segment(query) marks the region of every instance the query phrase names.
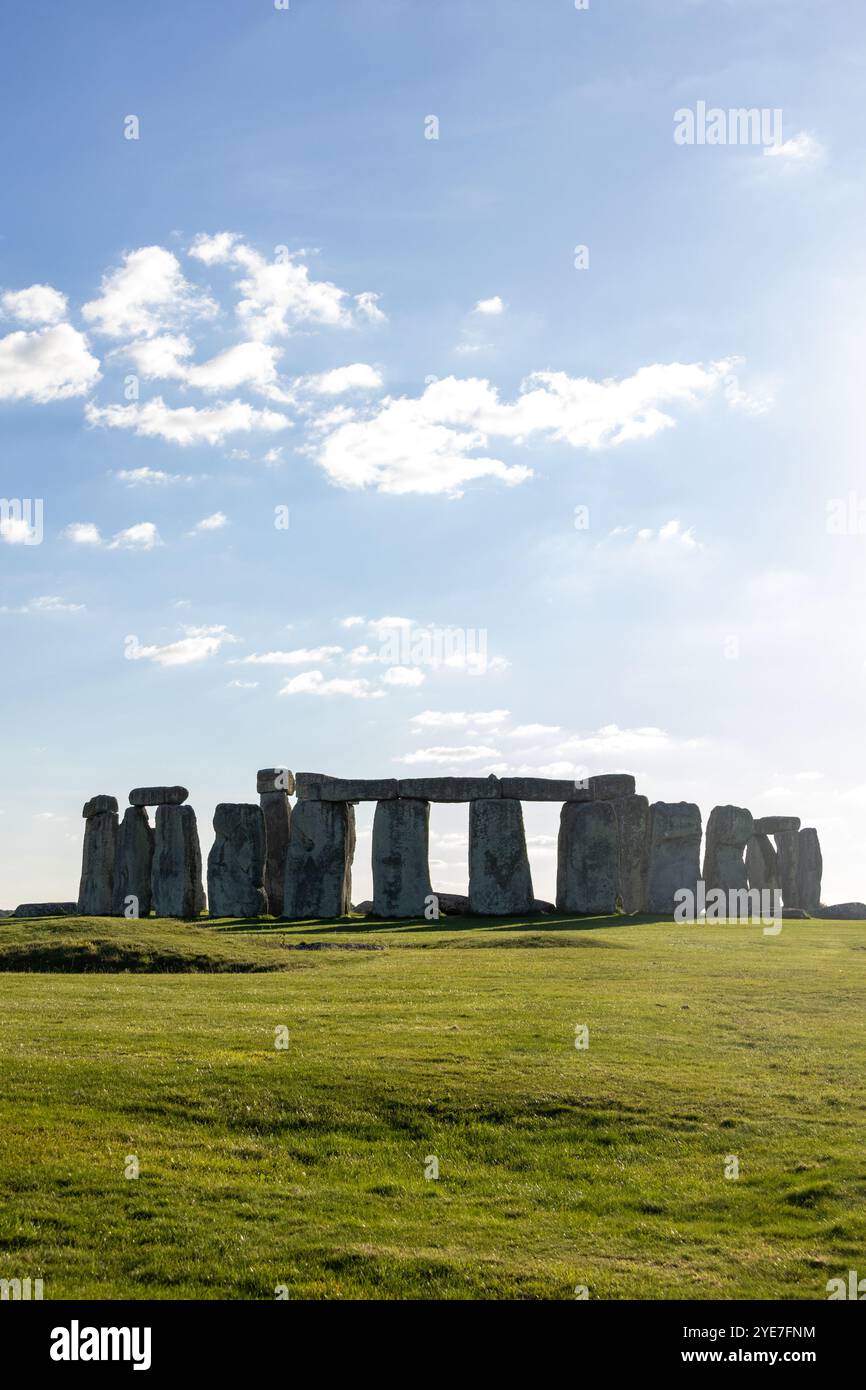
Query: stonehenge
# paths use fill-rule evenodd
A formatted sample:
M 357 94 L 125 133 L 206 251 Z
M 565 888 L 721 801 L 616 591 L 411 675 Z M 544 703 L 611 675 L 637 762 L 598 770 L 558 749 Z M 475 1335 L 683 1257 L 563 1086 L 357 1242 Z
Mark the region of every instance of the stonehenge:
M 647 802 L 628 773 L 602 774 L 574 780 L 531 776 L 441 776 L 402 778 L 344 778 L 271 766 L 256 773 L 257 803 L 219 803 L 213 818 L 215 837 L 207 862 L 207 902 L 210 916 L 257 917 L 268 913 L 297 921 L 338 918 L 350 913 L 356 803 L 375 802 L 372 838 L 373 897 L 363 908 L 382 918 L 434 920 L 440 910 L 486 916 L 520 916 L 555 911 L 591 916 L 643 913 L 670 916 L 685 889 L 700 903 L 712 891 L 739 901 L 744 892 L 780 890 L 785 915 L 821 916 L 822 857 L 817 832 L 794 816 L 774 815 L 754 818 L 748 809 L 730 804 L 712 808 L 703 838 L 700 808 L 692 802 Z M 93 915 L 162 916 L 197 919 L 206 909 L 197 821 L 184 786 L 135 787 L 119 824 L 117 798 L 102 793 L 84 805 L 85 832 L 77 912 Z M 437 894 L 431 885 L 429 861 L 429 809 L 432 803 L 469 803 L 468 894 Z M 523 821 L 522 802 L 560 803 L 555 907 L 535 899 Z M 149 821 L 148 807 L 156 807 L 155 825 Z

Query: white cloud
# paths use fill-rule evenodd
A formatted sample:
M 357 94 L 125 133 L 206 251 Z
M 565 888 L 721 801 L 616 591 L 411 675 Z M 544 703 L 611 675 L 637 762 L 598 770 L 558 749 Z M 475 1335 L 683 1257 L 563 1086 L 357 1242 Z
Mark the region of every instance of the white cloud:
M 473 745 L 442 746 L 420 749 L 396 758 L 396 762 L 408 765 L 427 763 L 440 764 L 453 764 L 473 762 L 498 757 L 498 751 L 489 747 Z
M 222 511 L 218 511 L 199 521 L 195 526 L 191 534 L 218 530 L 223 528 L 229 524 L 227 516 Z
M 502 314 L 505 309 L 505 305 L 499 295 L 477 301 L 472 312 L 479 314 L 489 316 L 497 316 Z
M 109 543 L 104 541 L 98 528 L 94 523 L 73 523 L 67 526 L 61 534 L 77 545 L 86 545 L 96 548 L 104 546 L 108 549 L 150 550 L 162 544 L 156 525 L 151 522 L 141 522 L 117 532 Z
M 299 379 L 297 385 L 301 388 L 319 395 L 331 396 L 354 390 L 368 390 L 381 388 L 382 378 L 380 371 L 368 364 L 359 362 L 327 371 L 320 374 Z
M 516 726 L 507 736 L 515 738 L 530 738 L 556 734 L 560 732 L 560 727 L 537 723 Z
M 430 728 L 464 728 L 468 726 L 483 728 L 492 728 L 505 721 L 509 716 L 509 710 L 498 710 L 471 712 L 449 712 L 426 710 L 412 717 L 411 722 L 418 731 Z
M 303 648 L 286 651 L 273 651 L 261 654 L 252 654 L 240 659 L 243 664 L 284 666 L 285 665 L 301 665 L 313 662 L 326 662 L 336 656 L 340 655 L 343 649 L 339 646 L 321 646 L 312 649 Z
M 151 337 L 164 329 L 184 323 L 193 315 L 211 317 L 216 311 L 216 306 L 207 296 L 188 283 L 174 254 L 160 246 L 152 245 L 125 254 L 121 267 L 103 276 L 100 297 L 83 305 L 82 316 L 95 330 L 110 337 Z
M 653 544 L 692 551 L 696 551 L 702 548 L 700 544 L 694 537 L 693 528 L 684 529 L 679 519 L 674 518 L 663 524 L 657 531 L 650 528 L 642 528 L 635 533 L 637 542 L 644 545 Z M 631 528 L 618 528 L 626 530 Z
M 349 616 L 349 617 L 342 619 L 340 625 L 345 628 L 349 628 L 365 624 L 365 619 L 360 616 Z
M 249 341 L 236 344 L 200 364 L 189 361 L 195 348 L 186 336 L 162 335 L 154 338 L 137 340 L 119 351 L 121 355 L 130 359 L 140 375 L 147 380 L 175 380 L 209 393 L 217 393 L 247 385 L 266 394 L 282 399 L 285 394 L 278 389 L 277 364 L 281 351 L 262 342 Z
M 778 159 L 787 164 L 813 164 L 820 160 L 826 152 L 825 148 L 819 140 L 809 132 L 803 131 L 777 145 L 769 145 L 764 148 L 764 155 Z
M 168 407 L 160 395 L 143 404 L 113 405 L 101 408 L 89 402 L 84 411 L 88 424 L 133 430 L 138 436 L 159 437 L 182 446 L 199 443 L 218 444 L 229 434 L 259 430 L 273 432 L 290 427 L 291 422 L 282 414 L 268 410 L 259 410 L 237 399 L 204 408 L 190 406 L 175 408 Z
M 138 468 L 129 470 L 117 470 L 114 475 L 119 480 L 124 482 L 130 487 L 146 485 L 151 486 L 160 486 L 183 482 L 188 483 L 193 482 L 194 478 L 190 475 L 173 474 L 165 471 L 142 466 Z
M 62 323 L 36 331 L 18 330 L 0 339 L 0 400 L 30 400 L 40 404 L 85 394 L 100 378 L 99 361 L 89 352 L 86 338 L 69 324 Z
M 310 694 L 320 696 L 343 695 L 356 699 L 379 698 L 383 697 L 384 692 L 372 688 L 369 682 L 363 679 L 325 678 L 323 671 L 313 670 L 288 679 L 279 691 L 279 695 Z
M 384 683 L 391 686 L 404 687 L 416 687 L 423 683 L 425 679 L 424 673 L 418 667 L 394 666 L 387 669 L 382 678 Z
M 66 318 L 68 305 L 66 296 L 49 285 L 35 284 L 27 288 L 16 291 L 7 291 L 0 298 L 0 306 L 5 314 L 27 325 L 56 325 Z
M 23 544 L 36 543 L 38 539 L 36 528 L 31 525 L 25 517 L 17 518 L 11 515 L 6 517 L 0 517 L 0 540 L 9 544 Z
M 125 656 L 131 660 L 150 660 L 159 665 L 169 667 L 192 664 L 206 659 L 216 654 L 224 644 L 236 640 L 224 625 L 200 627 L 185 627 L 185 637 L 169 644 L 143 646 L 134 634 L 125 638 Z
M 698 748 L 704 740 L 698 739 L 676 740 L 662 728 L 649 726 L 623 730 L 614 724 L 604 726 L 592 734 L 584 736 L 577 735 L 569 737 L 560 743 L 556 751 L 562 754 L 569 752 L 578 752 L 610 757 L 631 754 L 643 756 L 658 753 L 668 753 L 677 748 Z
M 237 680 L 233 680 L 227 683 L 227 688 L 248 689 L 258 688 L 259 683 L 254 681 L 250 682 Z
M 0 608 L 0 612 L 7 613 L 32 614 L 68 614 L 85 612 L 85 604 L 70 603 L 57 595 L 46 595 L 32 598 L 28 603 L 16 609 L 5 607 Z
M 98 546 L 102 543 L 100 532 L 94 523 L 72 523 L 66 527 L 62 534 L 75 544 Z

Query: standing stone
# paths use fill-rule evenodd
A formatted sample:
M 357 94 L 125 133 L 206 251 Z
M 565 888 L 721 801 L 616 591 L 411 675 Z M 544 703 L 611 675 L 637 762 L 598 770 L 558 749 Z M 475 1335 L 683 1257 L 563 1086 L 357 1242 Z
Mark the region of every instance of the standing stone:
M 619 838 L 617 816 L 612 802 L 593 801 L 589 803 L 566 803 L 561 811 L 558 847 L 556 908 L 560 911 L 588 915 L 609 915 L 615 911 L 619 872 Z
M 799 831 L 798 840 L 798 870 L 799 906 L 812 916 L 820 906 L 823 861 L 817 830 L 813 828 L 804 828 Z
M 78 903 L 79 913 L 83 915 L 111 915 L 113 908 L 113 891 L 116 853 L 118 834 L 118 818 L 116 809 L 100 811 L 87 817 L 85 829 Z
M 799 900 L 799 830 L 789 830 L 777 831 L 774 836 L 778 858 L 778 866 L 783 906 L 787 908 L 801 907 Z
M 351 910 L 351 869 L 355 843 L 355 819 L 353 806 L 345 801 L 304 800 L 297 803 L 292 813 L 285 868 L 283 916 L 294 919 L 343 917 Z
M 774 894 L 780 887 L 777 853 L 768 835 L 764 833 L 755 832 L 750 838 L 747 844 L 745 866 L 749 890 L 756 889 Z M 774 902 L 772 895 L 768 901 Z
M 643 911 L 645 906 L 648 862 L 648 842 L 650 817 L 648 799 L 641 795 L 622 797 L 612 802 L 618 829 L 618 870 L 616 895 L 621 901 L 623 912 L 630 914 Z
M 470 801 L 469 826 L 469 895 L 470 911 L 475 914 L 490 916 L 505 916 L 529 913 L 534 910 L 534 896 L 525 839 L 522 804 L 514 799 L 486 799 Z
M 162 804 L 156 810 L 152 887 L 153 908 L 159 917 L 196 918 L 203 909 L 205 901 L 202 880 L 202 864 L 195 812 L 191 806 Z
M 265 817 L 261 807 L 254 804 L 221 803 L 216 806 L 213 821 L 215 840 L 208 857 L 207 874 L 209 912 L 212 917 L 254 917 L 267 912 L 268 904 L 264 886 L 266 847 Z
M 125 812 L 120 825 L 115 863 L 113 912 L 117 915 L 128 915 L 134 917 L 148 917 L 152 905 L 152 865 L 154 849 L 154 831 L 149 821 L 147 811 L 143 806 L 130 806 Z M 128 905 L 128 898 L 133 898 L 137 901 Z
M 746 890 L 747 878 L 744 856 L 746 846 L 753 833 L 753 817 L 747 809 L 731 805 L 714 807 L 707 822 L 703 877 L 707 894 L 714 890 L 721 890 L 726 894 L 732 891 Z
M 285 866 L 292 813 L 289 798 L 285 790 L 261 791 L 259 799 L 265 821 L 267 850 L 265 870 L 265 887 L 268 903 L 268 912 L 279 916 L 283 911 Z
M 427 899 L 432 895 L 429 871 L 429 802 L 417 799 L 390 799 L 377 802 L 374 818 L 372 837 L 373 912 L 379 917 L 410 918 L 423 917 Z
M 674 914 L 677 904 L 675 897 L 678 891 L 688 889 L 694 896 L 694 907 L 697 911 L 697 886 L 700 876 L 701 819 L 700 808 L 691 802 L 669 803 L 658 802 L 653 804 L 650 811 L 650 838 L 647 904 L 648 911 L 666 916 Z

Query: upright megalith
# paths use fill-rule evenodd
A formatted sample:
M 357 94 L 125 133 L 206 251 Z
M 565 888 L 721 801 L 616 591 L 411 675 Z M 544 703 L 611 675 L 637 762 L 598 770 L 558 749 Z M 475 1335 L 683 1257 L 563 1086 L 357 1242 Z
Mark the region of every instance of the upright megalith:
M 275 915 L 281 915 L 283 908 L 285 864 L 292 813 L 289 795 L 294 788 L 294 776 L 287 768 L 260 769 L 257 775 L 257 787 L 260 805 L 265 821 L 267 848 L 265 870 L 265 888 L 268 901 L 268 911 Z
M 373 912 L 380 917 L 410 918 L 423 916 L 427 901 L 432 895 L 428 860 L 429 838 L 429 802 L 418 799 L 388 799 L 377 802 L 373 822 L 372 845 Z
M 707 822 L 703 872 L 706 891 L 719 890 L 726 893 L 747 889 L 747 876 L 744 856 L 747 844 L 753 833 L 753 817 L 747 809 L 731 805 L 714 807 Z
M 203 909 L 205 901 L 202 879 L 202 861 L 195 812 L 190 805 L 160 804 L 156 810 L 152 886 L 153 909 L 159 917 L 196 918 Z
M 697 885 L 700 877 L 701 817 L 699 806 L 690 802 L 670 803 L 658 802 L 652 805 L 650 813 L 650 837 L 647 900 L 647 911 L 665 915 L 673 914 L 678 904 L 676 895 L 685 889 L 693 895 L 693 904 L 697 904 Z
M 115 797 L 100 794 L 87 802 L 82 811 L 86 821 L 82 857 L 82 866 L 77 909 L 83 915 L 112 915 L 113 905 L 115 862 L 118 833 L 118 804 Z
M 772 895 L 780 888 L 779 878 L 778 859 L 776 850 L 768 835 L 762 832 L 756 832 L 749 838 L 746 849 L 745 866 L 748 888 L 766 891 Z M 775 901 L 772 897 L 768 901 Z
M 799 906 L 812 916 L 820 907 L 823 862 L 817 830 L 813 828 L 802 828 L 798 835 L 798 888 Z
M 782 894 L 782 900 L 784 908 L 797 908 L 803 906 L 799 901 L 799 829 L 777 830 L 774 835 L 777 852 L 779 877 Z
M 624 912 L 628 914 L 644 911 L 646 899 L 650 815 L 648 799 L 640 794 L 617 798 L 612 803 L 617 822 L 618 836 L 618 866 L 616 894 L 620 901 Z
M 154 849 L 154 830 L 149 821 L 148 814 L 144 806 L 132 805 L 125 810 L 119 830 L 115 863 L 113 912 L 128 917 L 148 917 L 152 905 L 152 868 Z
M 510 799 L 483 799 L 470 801 L 469 822 L 469 910 L 474 914 L 489 916 L 519 915 L 533 911 L 534 897 L 525 838 L 521 801 Z
M 556 906 L 559 911 L 587 915 L 605 915 L 614 913 L 619 879 L 619 836 L 617 816 L 612 802 L 593 801 L 586 803 L 567 803 L 562 806 L 558 845 Z
M 215 837 L 207 862 L 208 907 L 211 917 L 252 917 L 268 912 L 268 903 L 264 883 L 266 852 L 266 832 L 264 811 L 256 804 L 221 803 L 216 806 L 213 821 Z
M 355 842 L 355 819 L 353 806 L 347 802 L 309 799 L 297 802 L 292 814 L 285 868 L 283 915 L 293 919 L 338 917 L 349 913 L 351 905 L 351 871 Z

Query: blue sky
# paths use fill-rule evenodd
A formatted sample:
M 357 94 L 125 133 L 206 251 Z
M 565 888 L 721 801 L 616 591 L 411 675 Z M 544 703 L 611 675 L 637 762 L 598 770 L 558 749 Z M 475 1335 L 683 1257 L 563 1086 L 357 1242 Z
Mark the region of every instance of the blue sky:
M 188 785 L 207 852 L 215 802 L 255 799 L 255 769 L 274 764 L 351 776 L 504 771 L 631 771 L 651 799 L 742 803 L 758 814 L 793 813 L 820 829 L 827 901 L 866 896 L 863 594 L 866 488 L 864 476 L 863 6 L 838 0 L 615 0 L 415 4 L 384 0 L 153 4 L 121 8 L 98 0 L 84 7 L 18 7 L 0 18 L 3 192 L 0 208 L 0 495 L 42 501 L 41 544 L 11 512 L 0 526 L 0 622 L 6 750 L 0 794 L 0 904 L 76 896 L 84 799 L 154 781 Z M 782 111 L 781 145 L 677 145 L 674 113 L 697 105 Z M 466 808 L 433 808 L 433 886 L 465 886 Z M 552 895 L 556 806 L 526 812 L 537 892 Z M 369 810 L 361 811 L 355 898 L 368 893 Z M 451 662 L 418 661 L 418 647 L 440 641 Z M 394 660 L 392 633 L 409 633 Z

